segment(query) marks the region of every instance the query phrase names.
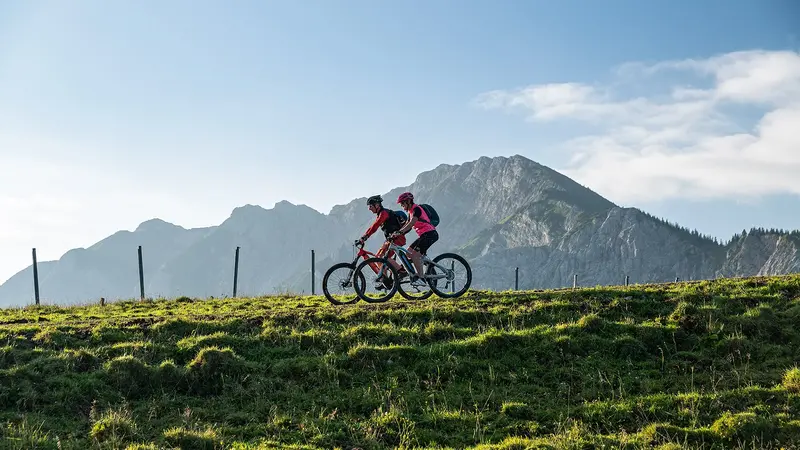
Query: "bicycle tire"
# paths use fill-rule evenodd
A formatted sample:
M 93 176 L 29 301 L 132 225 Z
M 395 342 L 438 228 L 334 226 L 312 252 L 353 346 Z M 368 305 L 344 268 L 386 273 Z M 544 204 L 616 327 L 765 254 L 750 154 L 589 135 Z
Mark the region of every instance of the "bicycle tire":
M 397 271 L 386 258 L 376 257 L 370 257 L 360 263 L 356 268 L 356 274 L 364 278 L 364 283 L 357 284 L 355 287 L 356 292 L 361 299 L 369 303 L 382 303 L 387 301 L 392 298 L 397 291 Z M 368 278 L 361 273 L 361 271 L 366 265 L 373 274 L 374 272 L 369 263 L 376 263 L 384 265 L 386 270 L 390 272 L 392 281 L 392 285 L 387 294 L 383 297 L 379 299 L 372 299 L 367 297 L 364 293 L 368 282 Z
M 351 263 L 341 262 L 330 267 L 323 276 L 322 287 L 324 295 L 330 303 L 339 306 L 353 304 L 361 300 L 357 293 L 354 299 L 346 301 L 340 301 L 334 298 L 330 293 L 328 288 L 328 284 L 330 276 L 334 271 L 343 268 L 347 268 L 351 270 L 352 280 L 356 280 L 356 273 L 359 278 L 359 282 L 363 285 L 365 282 L 363 275 L 355 271 L 355 265 Z M 355 292 L 355 285 L 353 285 L 354 290 Z
M 461 290 L 454 293 L 445 293 L 438 289 L 437 286 L 439 280 L 427 280 L 430 286 L 432 291 L 442 298 L 456 298 L 465 294 L 471 285 L 472 275 L 471 267 L 465 259 L 459 255 L 454 253 L 442 253 L 431 260 L 436 263 L 444 259 L 451 258 L 463 264 L 467 271 L 467 281 L 465 285 Z
M 403 283 L 398 279 L 398 287 L 397 291 L 403 297 L 409 300 L 424 300 L 430 297 L 434 292 L 432 288 L 421 296 L 412 296 L 406 292 L 403 288 Z M 425 273 L 431 274 L 429 273 L 435 272 L 435 267 L 428 265 L 426 265 L 428 269 Z M 430 288 L 430 280 L 428 284 Z

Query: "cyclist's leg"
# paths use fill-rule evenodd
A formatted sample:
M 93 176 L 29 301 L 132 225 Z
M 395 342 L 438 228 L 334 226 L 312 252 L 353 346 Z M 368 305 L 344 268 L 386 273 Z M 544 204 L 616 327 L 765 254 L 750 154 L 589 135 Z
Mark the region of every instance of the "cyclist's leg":
M 383 257 L 386 252 L 388 248 L 388 243 L 386 242 L 384 242 L 381 246 L 376 252 L 376 256 L 381 257 Z
M 429 235 L 427 240 L 422 247 L 420 253 L 427 256 L 428 251 L 433 244 L 438 241 L 439 238 L 438 231 L 435 229 L 425 234 Z
M 398 262 L 396 258 L 396 254 L 393 250 L 389 250 L 387 254 L 387 259 L 397 271 L 401 271 L 402 269 L 402 265 Z
M 389 249 L 389 241 L 383 243 L 379 250 L 376 253 L 377 256 L 382 257 L 386 254 L 386 258 L 389 262 L 398 272 L 401 268 L 400 264 L 395 260 L 395 252 L 390 250 Z
M 411 260 L 414 266 L 416 273 L 414 279 L 424 274 L 424 271 L 422 266 L 421 255 L 418 249 L 420 245 L 421 241 L 421 237 L 418 237 L 408 248 L 408 253 Z
M 393 255 L 394 251 L 389 251 L 389 242 L 384 242 L 376 253 L 376 256 L 383 257 L 388 251 L 387 260 L 397 270 L 399 264 L 394 260 Z M 387 289 L 391 289 L 391 283 L 390 278 L 385 276 L 381 276 L 378 284 L 375 285 L 376 289 L 380 289 L 382 287 Z
M 393 256 L 396 256 L 394 251 L 392 251 L 393 261 L 395 261 L 397 265 L 396 267 L 401 277 L 408 274 L 405 267 Z M 393 240 L 393 243 L 398 246 L 403 247 L 406 243 L 406 239 L 405 235 L 400 235 Z
M 430 246 L 438 240 L 438 234 L 435 229 L 423 234 L 409 246 L 409 252 L 413 263 L 417 271 L 418 276 L 425 277 L 422 260 L 422 255 L 426 255 Z

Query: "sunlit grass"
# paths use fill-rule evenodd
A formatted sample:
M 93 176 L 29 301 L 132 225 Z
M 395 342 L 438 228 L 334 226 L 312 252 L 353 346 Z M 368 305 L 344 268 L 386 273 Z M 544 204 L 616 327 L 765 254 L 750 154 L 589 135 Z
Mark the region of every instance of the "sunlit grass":
M 74 307 L 39 306 L 0 311 L 0 412 L 2 448 L 22 449 L 155 448 L 487 448 L 790 448 L 800 437 L 800 275 L 640 286 L 532 292 L 472 292 L 457 300 L 404 301 L 400 296 L 385 304 L 333 307 L 322 296 L 132 301 Z

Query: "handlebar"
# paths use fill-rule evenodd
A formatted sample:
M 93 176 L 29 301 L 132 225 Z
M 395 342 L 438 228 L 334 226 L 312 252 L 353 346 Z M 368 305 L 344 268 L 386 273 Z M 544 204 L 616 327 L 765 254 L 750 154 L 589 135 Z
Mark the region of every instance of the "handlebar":
M 361 242 L 358 239 L 354 241 L 353 245 L 360 248 L 363 248 L 365 244 Z M 390 242 L 394 239 L 391 237 L 386 237 L 385 240 L 386 242 Z M 408 233 L 403 233 L 406 234 Z

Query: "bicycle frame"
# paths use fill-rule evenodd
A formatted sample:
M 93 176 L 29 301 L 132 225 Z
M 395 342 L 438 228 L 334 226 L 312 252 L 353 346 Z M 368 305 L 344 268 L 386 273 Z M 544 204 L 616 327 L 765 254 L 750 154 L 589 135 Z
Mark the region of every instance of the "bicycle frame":
M 378 255 L 374 253 L 364 250 L 363 245 L 356 245 L 358 251 L 351 264 L 355 267 L 357 261 L 360 257 L 366 261 L 370 257 L 378 257 Z M 383 275 L 383 268 L 376 263 L 370 263 L 369 265 L 373 270 L 379 277 Z M 387 255 L 391 253 L 393 249 L 395 254 L 394 256 L 398 255 L 397 248 L 404 250 L 406 250 L 401 247 L 397 247 L 392 242 L 391 245 L 387 251 Z M 395 246 L 394 250 L 391 246 Z M 388 257 L 384 256 L 385 258 L 389 259 Z
M 390 243 L 387 253 L 394 251 L 395 255 L 399 258 L 402 264 L 406 269 L 409 274 L 418 274 L 408 254 L 408 250 L 404 247 L 396 244 L 390 240 L 386 240 Z M 442 270 L 445 274 L 438 274 L 427 277 L 429 279 L 435 279 L 446 278 L 451 282 L 453 277 L 453 269 L 447 269 L 443 266 L 433 261 L 426 255 L 422 255 L 422 263 L 434 266 Z M 383 276 L 384 269 L 376 270 L 374 266 L 370 265 L 379 277 Z

